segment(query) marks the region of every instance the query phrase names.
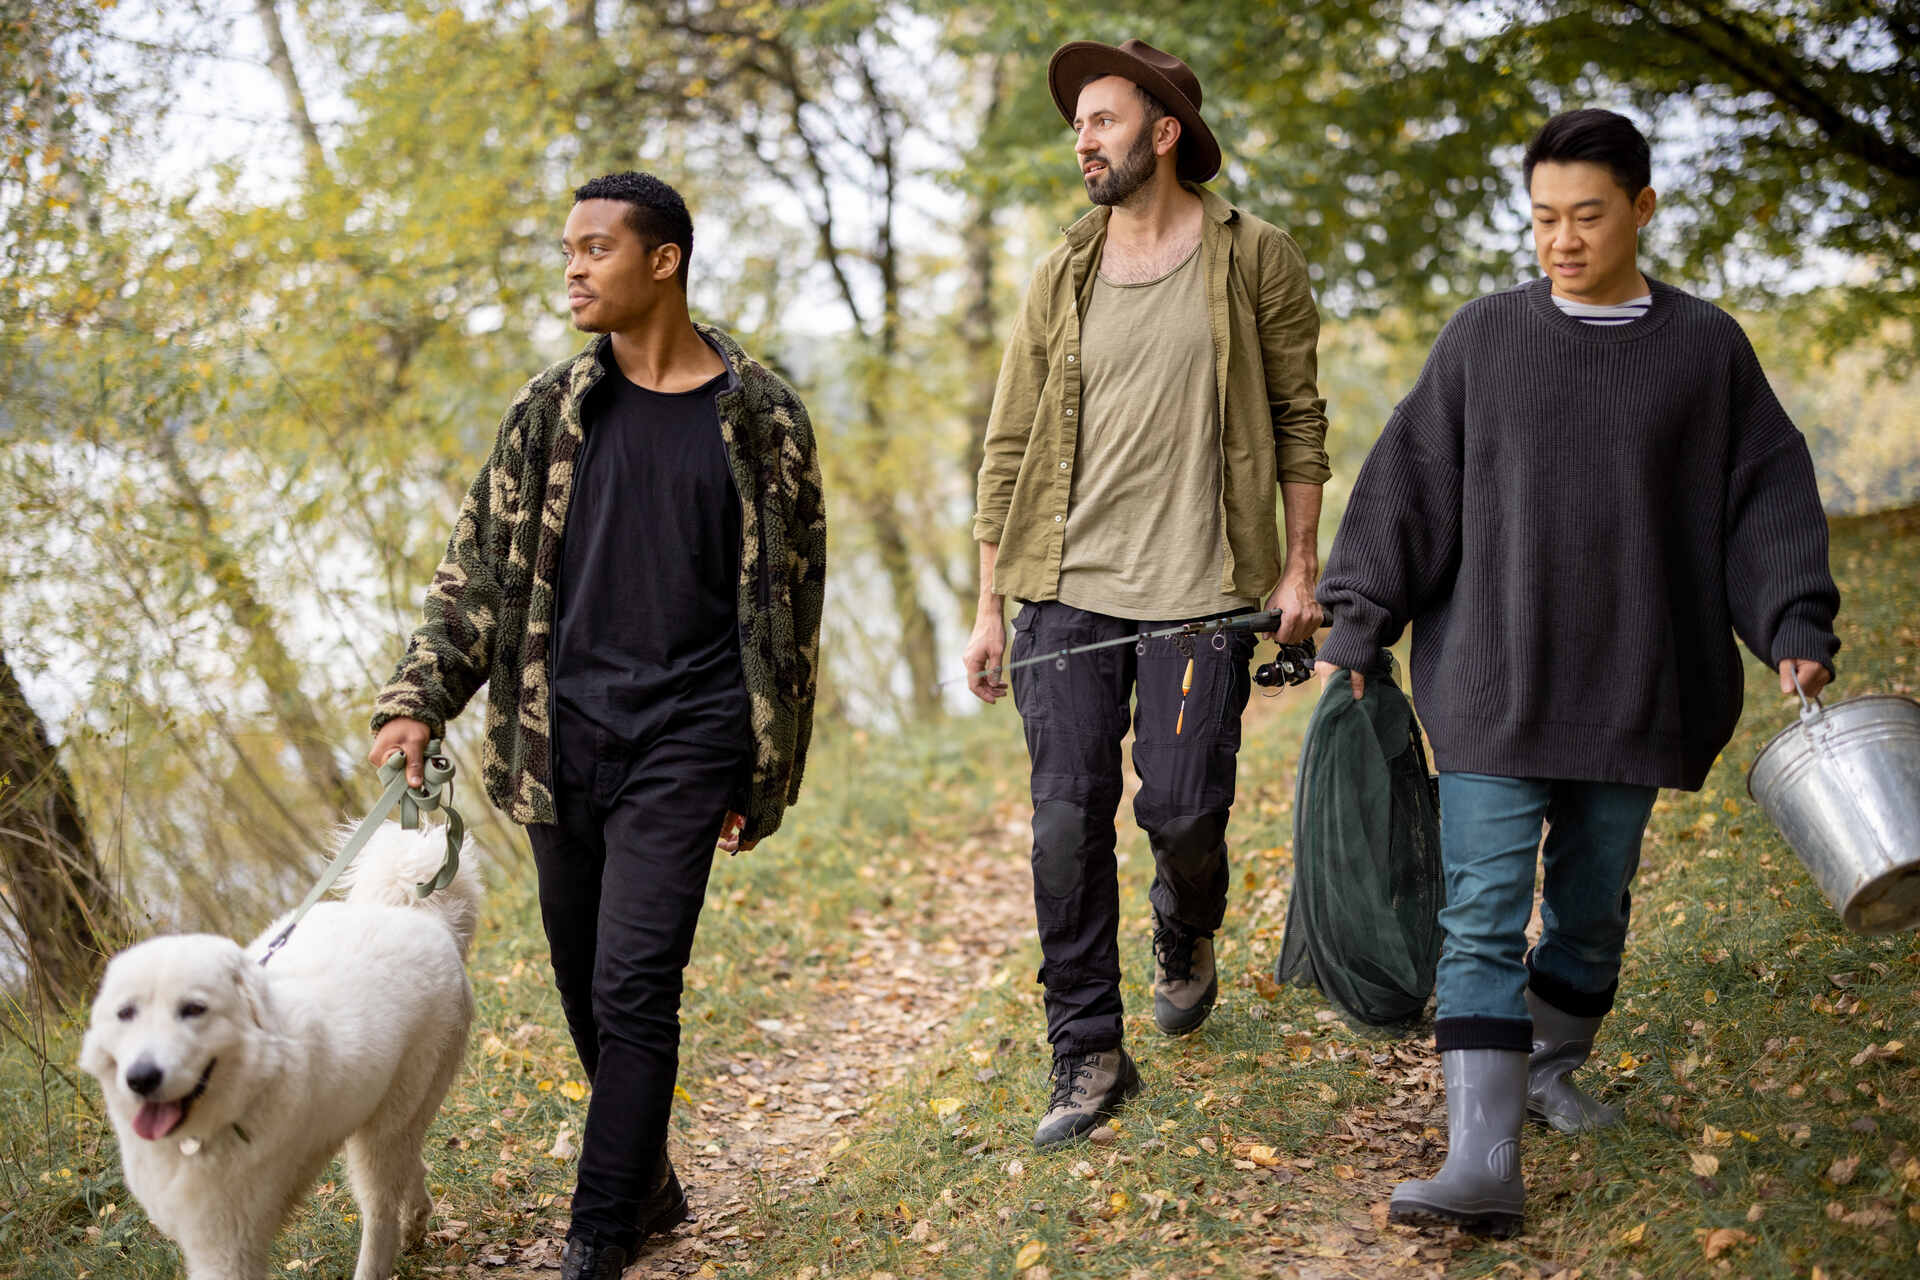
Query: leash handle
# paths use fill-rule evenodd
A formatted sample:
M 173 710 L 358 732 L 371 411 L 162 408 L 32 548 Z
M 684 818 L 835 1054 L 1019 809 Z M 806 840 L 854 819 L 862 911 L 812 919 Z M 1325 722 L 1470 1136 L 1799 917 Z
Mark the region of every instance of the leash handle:
M 263 966 L 283 947 L 305 915 L 329 891 L 390 813 L 399 806 L 403 829 L 418 829 L 422 809 L 444 809 L 447 816 L 447 851 L 440 868 L 429 881 L 413 886 L 416 897 L 423 898 L 451 883 L 459 868 L 459 850 L 464 837 L 464 821 L 452 804 L 453 762 L 443 754 L 441 740 L 429 741 L 423 766 L 424 784 L 419 788 L 409 787 L 406 780 L 406 755 L 397 749 L 378 770 L 384 788 L 378 800 L 294 912 L 285 927 L 269 942 L 258 963 Z
M 450 884 L 458 872 L 460 848 L 464 838 L 464 820 L 452 803 L 455 768 L 451 759 L 444 754 L 440 739 L 428 742 L 422 767 L 423 783 L 419 788 L 406 787 L 399 800 L 402 828 L 413 830 L 419 827 L 421 810 L 441 809 L 446 813 L 446 853 L 440 868 L 432 878 L 414 886 L 415 897 L 424 898 Z M 404 776 L 406 756 L 397 749 L 381 767 L 381 777 Z

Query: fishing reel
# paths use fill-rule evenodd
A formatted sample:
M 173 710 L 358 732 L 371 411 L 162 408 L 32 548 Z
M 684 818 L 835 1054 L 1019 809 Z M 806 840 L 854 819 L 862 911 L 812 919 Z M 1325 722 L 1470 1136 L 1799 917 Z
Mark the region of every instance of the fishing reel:
M 1308 639 L 1298 644 L 1277 643 L 1278 652 L 1273 660 L 1260 665 L 1253 674 L 1253 683 L 1264 688 L 1301 685 L 1312 678 L 1316 649 L 1312 639 Z

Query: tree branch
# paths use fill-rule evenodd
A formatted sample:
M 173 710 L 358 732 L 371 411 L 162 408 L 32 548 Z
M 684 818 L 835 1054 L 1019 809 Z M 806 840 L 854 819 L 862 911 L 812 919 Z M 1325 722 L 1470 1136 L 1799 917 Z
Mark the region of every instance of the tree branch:
M 1700 0 L 1679 0 L 1679 7 L 1698 16 L 1695 22 L 1677 21 L 1662 15 L 1656 0 L 1616 0 L 1684 43 L 1689 44 L 1754 88 L 1764 91 L 1820 129 L 1836 148 L 1908 183 L 1920 184 L 1920 154 L 1847 115 L 1844 108 L 1811 83 L 1804 60 L 1767 41 Z

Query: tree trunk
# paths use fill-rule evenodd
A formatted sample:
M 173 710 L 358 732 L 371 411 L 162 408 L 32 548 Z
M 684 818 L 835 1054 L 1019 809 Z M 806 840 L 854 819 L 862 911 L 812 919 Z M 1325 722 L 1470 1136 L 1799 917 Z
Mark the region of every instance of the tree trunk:
M 984 460 L 984 441 L 993 402 L 1000 353 L 995 343 L 994 314 L 995 265 L 999 247 L 992 202 L 982 193 L 977 193 L 962 236 L 968 279 L 968 302 L 960 325 L 970 392 L 968 399 L 968 446 L 962 463 L 969 482 L 976 481 Z M 988 72 L 987 99 L 980 124 L 983 137 L 997 124 L 1006 94 L 1003 58 L 996 56 Z M 972 626 L 981 587 L 978 554 L 970 554 L 967 580 L 972 591 L 958 602 L 963 625 Z
M 332 752 L 332 737 L 302 686 L 300 668 L 281 640 L 273 613 L 262 601 L 246 566 L 216 530 L 213 514 L 170 433 L 163 426 L 152 439 L 173 483 L 177 498 L 193 520 L 198 534 L 196 550 L 222 604 L 229 610 L 239 630 L 247 662 L 267 690 L 269 707 L 285 738 L 299 754 L 310 779 L 329 804 L 350 811 L 357 802 Z
M 887 427 L 881 403 L 883 388 L 879 380 L 896 376 L 901 325 L 898 251 L 894 234 L 899 165 L 896 130 L 899 119 L 877 83 L 867 59 L 860 58 L 857 65 L 873 115 L 874 146 L 872 156 L 882 182 L 882 212 L 876 232 L 876 261 L 880 272 L 881 300 L 878 371 L 867 380 L 866 415 L 872 457 L 886 450 Z M 935 686 L 939 664 L 936 626 L 921 597 L 917 567 L 905 522 L 893 493 L 880 488 L 869 495 L 868 512 L 879 557 L 893 597 L 902 651 L 912 684 L 908 703 L 916 720 L 923 723 L 941 714 L 941 699 Z
M 568 11 L 567 26 L 589 43 L 596 42 L 598 37 L 597 22 L 597 0 L 568 0 Z
M 44 997 L 54 1004 L 74 1005 L 85 998 L 106 956 L 126 935 L 125 915 L 100 862 L 68 775 L 39 717 L 27 703 L 4 653 L 0 650 L 0 872 L 23 953 Z
M 287 102 L 289 118 L 302 140 L 309 169 L 317 173 L 325 168 L 325 155 L 290 56 L 277 10 L 276 0 L 255 0 L 255 7 L 269 50 L 269 66 L 280 84 Z

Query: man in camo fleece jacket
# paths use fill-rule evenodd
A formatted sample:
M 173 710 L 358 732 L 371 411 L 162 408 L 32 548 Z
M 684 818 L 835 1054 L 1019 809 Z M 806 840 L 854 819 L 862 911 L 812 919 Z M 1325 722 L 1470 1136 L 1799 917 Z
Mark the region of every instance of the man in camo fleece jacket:
M 685 1217 L 687 1202 L 664 1148 L 677 1064 L 679 995 L 715 848 L 743 850 L 774 830 L 798 793 L 811 730 L 825 574 L 826 518 L 812 430 L 799 396 L 719 330 L 690 321 L 685 293 L 692 224 L 680 195 L 649 174 L 599 177 L 579 189 L 561 242 L 575 327 L 597 335 L 582 352 L 528 381 L 506 412 L 490 457 L 467 495 L 404 658 L 375 704 L 373 762 L 403 750 L 416 785 L 424 747 L 485 683 L 490 685 L 481 771 L 489 798 L 528 830 L 538 871 L 542 914 L 568 1025 L 592 1089 L 562 1280 L 617 1278 L 646 1234 L 667 1231 Z

